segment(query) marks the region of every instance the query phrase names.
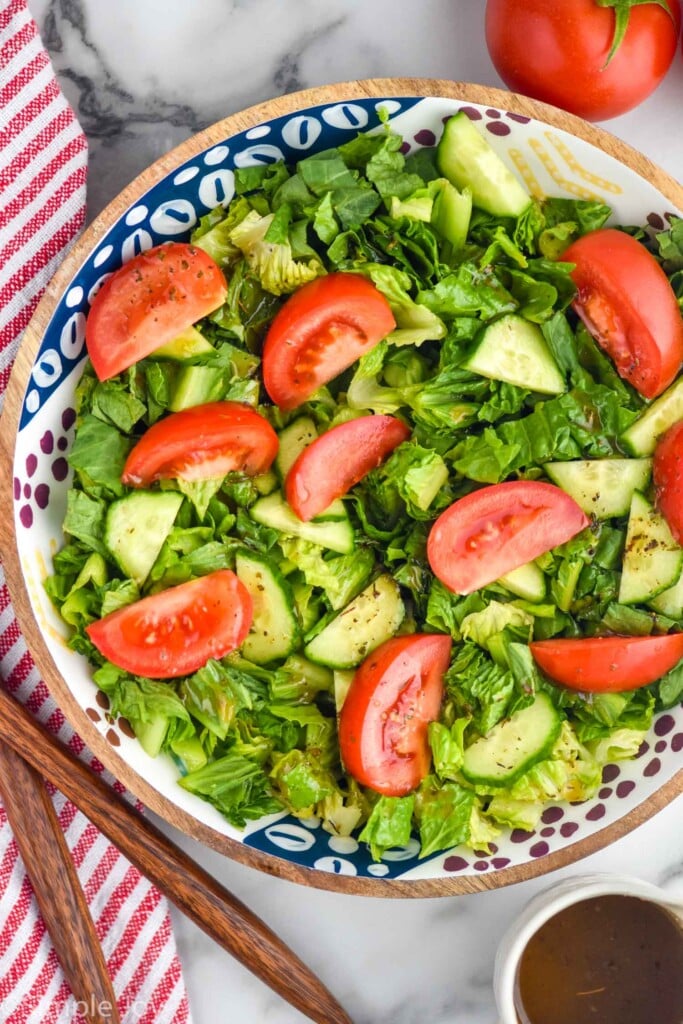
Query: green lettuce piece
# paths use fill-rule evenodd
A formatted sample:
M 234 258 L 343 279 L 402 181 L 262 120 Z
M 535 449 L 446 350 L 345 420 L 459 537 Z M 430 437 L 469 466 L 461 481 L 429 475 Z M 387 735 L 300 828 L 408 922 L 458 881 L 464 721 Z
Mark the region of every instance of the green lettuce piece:
M 217 661 L 210 659 L 201 669 L 184 679 L 180 685 L 180 695 L 188 711 L 195 719 L 221 739 L 225 739 L 239 712 L 253 709 L 255 699 L 254 684 L 249 676 Z
M 432 754 L 434 770 L 439 778 L 443 780 L 447 779 L 454 780 L 460 777 L 459 773 L 464 760 L 464 735 L 470 720 L 466 718 L 459 718 L 449 727 L 439 721 L 431 722 L 428 727 L 428 739 Z
M 344 607 L 362 590 L 369 580 L 375 565 L 375 556 L 370 548 L 358 546 L 351 554 L 326 557 L 324 548 L 304 540 L 282 536 L 278 539 L 280 546 L 286 559 L 302 572 L 307 584 L 323 589 L 333 611 Z
M 266 774 L 259 764 L 239 754 L 229 753 L 180 778 L 179 783 L 182 788 L 203 798 L 215 806 L 235 827 L 243 828 L 248 821 L 282 810 L 282 805 L 273 794 Z
M 469 843 L 471 817 L 476 798 L 473 792 L 453 782 L 447 782 L 442 785 L 436 784 L 432 778 L 428 778 L 421 785 L 416 798 L 415 815 L 418 824 L 421 847 L 420 858 L 426 857 L 440 850 L 452 848 L 462 843 Z
M 103 541 L 104 523 L 106 512 L 106 505 L 103 501 L 90 497 L 82 491 L 71 488 L 67 493 L 67 507 L 63 527 L 65 534 L 77 539 L 87 548 L 96 552 L 106 559 L 111 557 Z
M 484 649 L 489 650 L 491 638 L 501 633 L 509 627 L 518 628 L 530 641 L 534 623 L 533 617 L 529 614 L 511 603 L 503 603 L 492 599 L 483 610 L 472 612 L 464 618 L 461 624 L 461 633 L 463 638 L 474 642 Z
M 192 233 L 191 238 L 192 243 L 202 249 L 220 266 L 231 263 L 240 253 L 240 249 L 231 238 L 231 233 L 251 211 L 252 207 L 248 199 L 240 197 L 231 202 L 227 212 L 219 207 L 211 211 L 201 218 L 199 224 Z
M 174 688 L 165 682 L 138 677 L 132 677 L 108 661 L 94 673 L 93 677 L 98 687 L 109 697 L 110 713 L 113 717 L 122 716 L 128 720 L 146 753 L 153 758 L 164 748 L 169 730 L 176 722 L 189 723 L 190 716 Z
M 519 419 L 505 422 L 496 427 L 487 427 L 481 435 L 472 435 L 457 444 L 450 457 L 457 472 L 481 483 L 498 483 L 518 470 L 555 460 L 568 460 L 619 454 L 617 438 L 635 418 L 636 413 L 624 407 L 613 391 L 601 385 L 596 385 L 588 391 L 572 390 L 548 401 L 538 403 L 529 414 Z
M 123 492 L 121 477 L 125 461 L 131 446 L 130 440 L 122 435 L 115 427 L 105 422 L 96 416 L 88 414 L 81 421 L 74 441 L 67 457 L 69 464 L 78 474 L 85 489 L 96 495 L 110 498 L 122 496 Z
M 501 834 L 501 830 L 482 812 L 480 802 L 475 802 L 472 808 L 470 819 L 470 835 L 467 845 L 472 849 L 476 851 L 481 851 L 487 854 L 491 853 L 490 844 Z
M 415 794 L 402 797 L 380 796 L 359 836 L 359 840 L 368 843 L 373 860 L 379 861 L 388 849 L 406 846 L 410 840 L 413 812 L 415 805 Z
M 116 427 L 122 433 L 130 433 L 136 424 L 146 413 L 146 405 L 137 396 L 130 393 L 120 380 L 114 379 L 96 385 L 91 396 L 93 414 Z
M 274 219 L 274 214 L 263 216 L 252 210 L 230 233 L 230 241 L 243 252 L 252 271 L 256 274 L 265 290 L 275 295 L 288 294 L 325 272 L 317 256 L 306 262 L 293 260 L 289 242 L 275 243 L 268 241 L 266 237 Z
M 318 811 L 322 818 L 322 828 L 330 834 L 338 836 L 349 836 L 363 824 L 369 816 L 371 809 L 367 799 L 354 779 L 350 779 L 348 791 L 344 792 L 338 789 L 323 798 L 318 807 Z
M 458 647 L 445 677 L 446 688 L 456 716 L 470 718 L 474 729 L 482 735 L 488 734 L 492 727 L 506 716 L 517 691 L 514 677 L 507 667 L 499 665 L 484 651 L 471 641 L 465 641 Z
M 488 320 L 505 312 L 513 311 L 517 306 L 517 302 L 492 271 L 488 268 L 483 270 L 472 263 L 463 263 L 456 270 L 444 277 L 431 289 L 424 289 L 417 294 L 417 302 L 424 305 L 440 318 L 450 318 L 462 316 L 480 315 L 483 320 Z
M 47 592 L 55 602 L 64 621 L 78 629 L 97 618 L 101 617 L 100 608 L 102 602 L 100 590 L 106 584 L 108 577 L 107 563 L 101 554 L 92 551 L 88 556 L 73 583 L 65 594 L 60 593 L 59 589 L 47 586 Z
M 612 763 L 619 760 L 630 759 L 634 758 L 648 733 L 648 729 L 617 728 L 601 739 L 586 741 L 586 748 L 600 765 Z
M 372 493 L 374 501 L 391 515 L 400 514 L 403 506 L 411 517 L 418 520 L 433 518 L 435 512 L 447 505 L 450 500 L 450 494 L 446 488 L 449 478 L 448 469 L 442 457 L 434 449 L 425 448 L 414 442 L 407 442 L 397 447 L 383 465 L 366 476 L 365 484 Z
M 487 806 L 486 814 L 496 822 L 513 829 L 519 829 L 529 832 L 534 831 L 540 823 L 545 805 L 542 801 L 525 800 L 512 798 L 505 792 L 495 794 Z
M 679 664 L 669 671 L 666 675 L 662 677 L 657 686 L 659 702 L 659 706 L 665 708 L 671 707 L 679 703 L 683 696 L 683 662 L 679 662 Z
M 105 616 L 140 599 L 139 586 L 131 579 L 112 579 L 105 585 L 101 601 L 100 618 Z
M 388 340 L 397 345 L 419 345 L 428 340 L 439 340 L 446 335 L 446 327 L 442 320 L 425 305 L 415 301 L 410 295 L 411 280 L 408 274 L 396 268 L 380 264 L 369 263 L 358 267 L 359 271 L 368 276 L 387 299 L 396 320 L 397 328 L 389 334 Z
M 310 703 L 319 692 L 332 692 L 334 683 L 332 670 L 312 662 L 297 653 L 288 657 L 282 665 L 275 670 L 267 673 L 271 699 L 275 702 L 283 702 Z
M 313 752 L 294 749 L 278 759 L 270 775 L 271 782 L 283 803 L 294 814 L 303 818 L 312 817 L 316 812 L 316 807 L 337 793 L 337 787 L 333 776 Z

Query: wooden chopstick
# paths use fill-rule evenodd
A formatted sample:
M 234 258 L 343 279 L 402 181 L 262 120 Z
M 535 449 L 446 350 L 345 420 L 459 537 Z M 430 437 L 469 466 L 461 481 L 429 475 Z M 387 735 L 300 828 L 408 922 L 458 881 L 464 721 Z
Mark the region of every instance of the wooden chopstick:
M 5 743 L 0 742 L 0 794 L 27 873 L 32 883 L 36 899 L 44 922 L 72 993 L 83 1016 L 94 1024 L 120 1024 L 113 987 L 87 902 L 52 801 L 41 776 Z
M 55 738 L 45 731 L 9 693 L 0 688 L 0 735 L 21 757 L 52 782 L 118 847 L 121 852 L 197 925 L 252 972 L 310 1019 L 318 1024 L 353 1024 L 352 1020 L 321 981 L 263 921 L 117 794 Z

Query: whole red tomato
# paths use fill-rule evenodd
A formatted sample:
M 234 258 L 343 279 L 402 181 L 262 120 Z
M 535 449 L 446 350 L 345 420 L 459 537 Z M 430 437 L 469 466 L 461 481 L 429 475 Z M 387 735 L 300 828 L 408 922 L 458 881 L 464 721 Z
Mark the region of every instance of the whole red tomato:
M 680 0 L 522 0 L 487 0 L 485 27 L 487 47 L 495 68 L 510 89 L 554 105 L 591 121 L 599 121 L 620 115 L 636 106 L 654 91 L 666 74 L 676 53 L 681 21 Z

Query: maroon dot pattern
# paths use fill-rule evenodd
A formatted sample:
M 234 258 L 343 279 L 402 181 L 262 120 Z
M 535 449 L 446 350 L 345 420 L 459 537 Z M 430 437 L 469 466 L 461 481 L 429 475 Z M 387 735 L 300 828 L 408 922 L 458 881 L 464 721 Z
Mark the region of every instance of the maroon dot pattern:
M 435 146 L 437 141 L 435 133 L 428 129 L 424 129 L 417 132 L 414 137 L 416 143 L 421 146 L 430 147 Z
M 25 457 L 23 476 L 15 476 L 13 482 L 14 499 L 18 503 L 23 499 L 18 511 L 19 521 L 26 530 L 31 529 L 35 524 L 36 511 L 43 512 L 48 509 L 51 495 L 51 486 L 54 482 L 63 483 L 67 478 L 69 471 L 68 460 L 62 455 L 54 456 L 56 450 L 64 452 L 69 448 L 70 439 L 67 433 L 74 425 L 76 418 L 75 410 L 69 407 L 61 414 L 61 422 L 64 432 L 55 436 L 52 430 L 46 430 L 38 439 L 36 452 L 31 452 Z

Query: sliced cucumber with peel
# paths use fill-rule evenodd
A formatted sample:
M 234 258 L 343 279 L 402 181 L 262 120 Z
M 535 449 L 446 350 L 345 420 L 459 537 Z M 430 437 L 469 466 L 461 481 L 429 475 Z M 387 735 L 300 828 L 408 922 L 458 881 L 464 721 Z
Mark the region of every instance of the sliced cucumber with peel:
M 241 552 L 236 555 L 235 572 L 251 596 L 253 605 L 253 616 L 251 628 L 241 648 L 244 657 L 257 664 L 265 664 L 286 658 L 298 645 L 300 633 L 293 600 L 287 583 L 280 573 L 264 559 L 251 552 Z
M 683 571 L 678 580 L 673 586 L 662 591 L 648 602 L 650 608 L 659 614 L 675 620 L 679 620 L 683 618 Z
M 144 491 L 140 490 L 129 494 L 111 503 L 106 514 L 104 530 L 104 542 L 124 573 L 140 586 L 145 582 L 173 525 L 183 500 L 183 495 L 176 491 Z
M 353 551 L 355 546 L 354 533 L 343 502 L 339 498 L 325 510 L 324 517 L 317 517 L 307 522 L 300 520 L 284 499 L 281 492 L 277 490 L 260 499 L 249 509 L 249 513 L 255 521 L 291 536 L 298 537 L 342 554 L 347 554 Z
M 469 227 L 472 209 L 472 193 L 468 187 L 459 190 L 450 182 L 446 179 L 437 179 L 438 189 L 435 195 L 431 218 L 432 227 L 456 249 L 462 248 L 465 244 Z
M 640 492 L 634 492 L 629 517 L 618 600 L 622 604 L 646 603 L 676 584 L 683 568 L 683 549 L 676 543 L 664 518 Z
M 275 462 L 275 468 L 283 481 L 291 467 L 303 450 L 317 438 L 318 434 L 315 423 L 310 417 L 301 416 L 280 431 L 279 436 L 279 447 Z
M 359 594 L 314 637 L 305 647 L 305 655 L 313 661 L 337 669 L 355 668 L 372 651 L 395 634 L 404 619 L 405 609 L 397 582 L 387 575 L 381 575 Z
M 487 326 L 482 333 L 476 348 L 463 365 L 465 369 L 488 378 L 502 381 L 537 392 L 547 394 L 560 394 L 566 390 L 566 383 L 548 347 L 541 330 L 537 325 L 516 314 L 507 314 Z
M 148 358 L 153 359 L 169 359 L 177 361 L 183 361 L 197 356 L 215 352 L 215 348 L 201 333 L 196 327 L 190 326 L 173 339 L 153 351 Z
M 562 717 L 547 694 L 542 692 L 537 694 L 532 704 L 518 711 L 498 724 L 485 736 L 478 739 L 465 749 L 462 770 L 463 775 L 470 783 L 492 786 L 509 786 L 535 764 L 549 756 L 561 730 Z
M 646 409 L 643 413 L 624 433 L 620 439 L 627 451 L 636 456 L 649 456 L 653 454 L 658 440 L 671 426 L 683 418 L 683 376 L 676 381 Z
M 460 190 L 470 188 L 474 205 L 496 216 L 518 217 L 531 203 L 530 195 L 483 135 L 474 125 L 464 111 L 460 111 L 447 120 L 437 149 L 436 161 L 439 172 Z
M 628 515 L 634 491 L 643 491 L 649 483 L 653 461 L 649 458 L 615 459 L 582 460 L 546 463 L 544 469 L 552 481 L 573 498 L 586 514 L 600 519 Z
M 535 561 L 531 561 L 511 571 L 497 581 L 514 594 L 531 603 L 542 603 L 546 596 L 546 577 Z

